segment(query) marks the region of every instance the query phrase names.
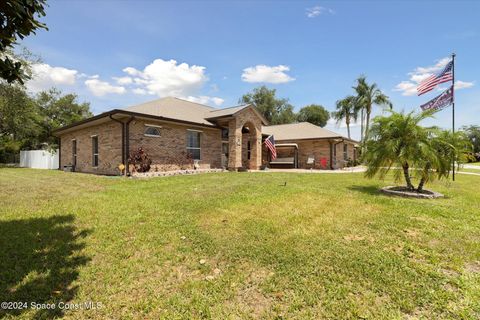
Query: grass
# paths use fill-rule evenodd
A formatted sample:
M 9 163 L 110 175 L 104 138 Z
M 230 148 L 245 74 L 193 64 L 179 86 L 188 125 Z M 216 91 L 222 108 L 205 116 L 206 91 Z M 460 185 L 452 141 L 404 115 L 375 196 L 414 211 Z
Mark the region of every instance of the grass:
M 479 176 L 458 175 L 456 183 L 438 182 L 427 187 L 446 194 L 446 199 L 422 200 L 387 197 L 378 193 L 378 188 L 389 183 L 365 179 L 359 174 L 231 173 L 135 180 L 49 171 L 2 168 L 0 174 L 0 301 L 18 301 L 52 303 L 61 301 L 102 303 L 97 310 L 0 310 L 0 318 L 42 318 L 61 317 L 79 319 L 130 318 L 175 319 L 209 318 L 224 319 L 250 318 L 305 319 L 333 318 L 352 319 L 452 319 L 478 319 L 480 315 L 480 226 L 478 186 Z

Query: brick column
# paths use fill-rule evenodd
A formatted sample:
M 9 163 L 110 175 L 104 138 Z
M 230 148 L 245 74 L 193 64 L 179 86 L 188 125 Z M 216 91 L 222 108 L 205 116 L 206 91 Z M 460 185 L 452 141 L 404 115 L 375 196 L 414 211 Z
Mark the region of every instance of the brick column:
M 242 167 L 242 131 L 241 133 L 242 127 L 237 125 L 238 119 L 232 119 L 229 123 L 229 149 L 228 170 L 236 170 Z
M 261 165 L 262 155 L 262 144 L 261 146 L 262 141 L 261 128 L 256 127 L 255 132 L 251 133 L 250 142 L 251 140 L 251 152 L 250 165 L 250 169 L 257 170 L 259 169 Z

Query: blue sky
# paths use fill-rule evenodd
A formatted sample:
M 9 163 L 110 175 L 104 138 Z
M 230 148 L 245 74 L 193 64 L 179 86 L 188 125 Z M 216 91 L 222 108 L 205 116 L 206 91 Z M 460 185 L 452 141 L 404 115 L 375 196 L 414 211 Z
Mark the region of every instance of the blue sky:
M 45 21 L 50 31 L 41 31 L 19 43 L 42 57 L 43 64 L 34 67 L 37 77 L 28 84 L 32 92 L 55 86 L 66 92 L 76 92 L 82 101 L 90 101 L 94 113 L 173 95 L 219 107 L 235 105 L 243 94 L 262 84 L 277 89 L 278 96 L 288 98 L 297 109 L 312 103 L 321 104 L 332 112 L 336 100 L 352 93 L 351 87 L 358 76 L 364 74 L 390 97 L 396 110 L 412 110 L 436 95 L 438 91 L 419 97 L 411 94 L 416 80 L 439 69 L 451 52 L 456 51 L 456 79 L 460 81 L 456 96 L 457 126 L 480 123 L 480 63 L 480 23 L 478 17 L 480 2 L 442 1 L 333 1 L 257 1 L 171 1 L 50 1 Z M 429 123 L 449 128 L 451 120 L 451 108 L 439 112 Z M 328 128 L 344 133 L 345 129 L 330 122 Z M 354 137 L 358 137 L 359 126 L 353 128 Z

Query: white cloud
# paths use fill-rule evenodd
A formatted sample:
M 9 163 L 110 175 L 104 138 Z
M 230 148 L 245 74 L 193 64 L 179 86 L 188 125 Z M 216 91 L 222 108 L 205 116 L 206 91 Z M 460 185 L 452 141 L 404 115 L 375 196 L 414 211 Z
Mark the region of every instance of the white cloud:
M 455 83 L 455 89 L 458 90 L 463 89 L 470 88 L 474 86 L 474 82 L 457 81 Z
M 394 91 L 401 91 L 403 96 L 410 96 L 418 94 L 416 89 L 418 85 L 409 81 L 403 81 L 396 85 L 396 86 L 394 89 Z
M 124 77 L 113 77 L 113 78 L 117 83 L 117 84 L 121 85 L 125 85 L 132 84 L 133 83 L 133 79 L 130 77 L 126 76 Z
M 137 76 L 141 73 L 139 71 L 132 67 L 127 67 L 122 70 L 122 71 L 132 76 Z
M 123 94 L 127 91 L 124 87 L 120 86 L 114 86 L 108 83 L 109 82 L 102 81 L 96 78 L 92 79 L 89 79 L 84 82 L 88 89 L 96 96 L 103 96 L 107 94 Z
M 326 127 L 333 128 L 347 128 L 345 120 L 342 120 L 339 124 L 335 119 L 331 118 L 327 121 L 327 123 Z M 360 126 L 360 122 L 355 122 L 352 120 L 351 119 L 350 128 Z
M 74 85 L 78 74 L 78 70 L 69 69 L 62 67 L 54 67 L 47 64 L 43 63 L 41 64 L 36 64 L 32 65 L 32 80 L 27 82 L 27 86 L 31 91 L 36 92 L 43 90 L 49 89 L 53 86 L 62 85 Z
M 74 70 L 61 67 L 54 67 L 47 64 L 36 64 L 32 66 L 34 78 L 26 83 L 30 90 L 36 92 L 60 85 L 77 87 L 76 84 L 85 85 L 88 90 L 95 96 L 103 96 L 109 94 L 124 94 L 128 93 L 138 95 L 155 95 L 161 97 L 170 96 L 174 96 L 203 104 L 207 104 L 219 106 L 225 102 L 222 98 L 215 96 L 200 95 L 200 91 L 209 80 L 205 72 L 206 68 L 202 66 L 190 65 L 186 63 L 182 63 L 178 64 L 176 60 L 168 60 L 156 59 L 142 70 L 138 70 L 132 67 L 127 67 L 122 70 L 126 75 L 111 78 L 116 82 L 110 82 L 101 80 L 98 74 L 91 75 Z M 219 91 L 217 84 L 212 84 L 209 88 L 211 92 Z
M 188 96 L 196 93 L 209 79 L 205 74 L 205 67 L 201 66 L 191 65 L 191 66 L 186 63 L 177 64 L 176 60 L 167 60 L 157 59 L 148 65 L 141 71 L 131 67 L 124 68 L 123 71 L 133 77 L 133 82 L 141 87 L 149 93 L 153 93 L 160 97 L 169 96 Z
M 436 64 L 431 66 L 425 67 L 418 67 L 411 73 L 409 74 L 431 74 L 439 71 L 446 66 L 451 59 L 450 57 L 445 57 L 439 60 L 438 60 Z
M 141 88 L 135 88 L 131 90 L 133 91 L 132 92 L 135 94 L 140 95 L 145 95 L 149 93 L 145 90 Z
M 245 68 L 242 73 L 241 77 L 244 82 L 255 83 L 261 82 L 268 83 L 285 83 L 296 80 L 285 73 L 291 69 L 287 66 L 283 65 L 274 66 L 258 65 L 257 66 Z
M 415 68 L 413 72 L 408 73 L 409 77 L 409 80 L 402 81 L 398 84 L 397 84 L 393 90 L 401 92 L 405 96 L 412 96 L 418 94 L 416 89 L 419 83 L 420 83 L 427 78 L 442 70 L 450 61 L 452 57 L 446 57 L 439 60 L 433 65 L 425 67 L 419 67 Z M 469 88 L 475 84 L 472 82 L 456 81 L 455 86 L 456 89 L 460 89 Z
M 202 104 L 207 105 L 211 104 L 212 103 L 217 106 L 219 106 L 224 103 L 224 99 L 218 97 L 200 96 L 186 96 L 188 97 L 183 97 L 183 99 L 193 102 Z
M 308 18 L 314 18 L 320 15 L 327 14 L 334 14 L 335 12 L 335 11 L 329 8 L 324 7 L 320 6 L 313 6 L 315 7 L 307 8 L 306 10 L 306 14 Z

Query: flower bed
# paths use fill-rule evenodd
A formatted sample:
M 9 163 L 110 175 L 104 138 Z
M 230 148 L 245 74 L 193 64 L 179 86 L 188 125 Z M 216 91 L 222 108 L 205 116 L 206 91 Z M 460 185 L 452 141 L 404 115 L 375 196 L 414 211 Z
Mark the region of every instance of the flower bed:
M 169 176 L 182 175 L 189 175 L 205 173 L 212 173 L 223 172 L 226 170 L 222 169 L 189 169 L 185 170 L 181 170 L 163 171 L 153 171 L 145 172 L 139 173 L 141 172 L 136 172 L 132 173 L 132 177 L 137 178 L 163 177 Z
M 385 194 L 398 196 L 405 197 L 428 199 L 440 198 L 444 197 L 444 195 L 440 193 L 432 191 L 427 190 L 423 190 L 420 194 L 420 192 L 408 190 L 406 187 L 392 186 L 383 187 L 380 191 Z

